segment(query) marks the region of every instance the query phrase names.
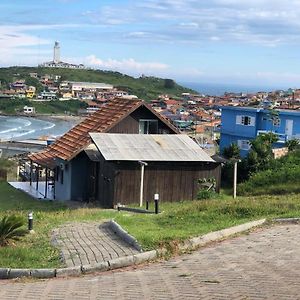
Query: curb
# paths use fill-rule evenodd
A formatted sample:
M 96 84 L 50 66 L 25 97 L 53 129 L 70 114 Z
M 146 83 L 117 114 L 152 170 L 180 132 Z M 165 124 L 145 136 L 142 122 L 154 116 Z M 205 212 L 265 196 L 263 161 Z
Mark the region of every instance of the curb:
M 192 238 L 184 242 L 183 244 L 179 245 L 178 249 L 181 251 L 190 250 L 203 246 L 211 242 L 217 241 L 236 234 L 247 231 L 252 228 L 263 225 L 266 221 L 266 219 L 262 219 L 255 221 L 246 223 L 221 230 L 209 233 L 202 236 Z
M 144 252 L 143 251 L 137 240 L 126 231 L 117 223 L 113 220 L 113 219 L 109 221 L 108 224 L 111 230 L 118 236 L 128 244 L 132 246 L 137 250 L 140 252 Z
M 300 223 L 300 218 L 277 218 L 272 220 L 273 222 L 284 223 L 296 223 L 294 224 Z
M 103 272 L 129 266 L 135 265 L 154 260 L 164 255 L 168 252 L 166 248 L 160 248 L 162 249 L 153 250 L 139 253 L 134 255 L 122 257 L 99 263 L 92 265 L 85 265 L 67 268 L 43 269 L 20 269 L 0 268 L 0 279 L 10 279 L 23 277 L 42 278 L 48 278 L 73 276 L 77 276 L 83 274 L 88 274 L 94 272 Z M 266 222 L 266 219 L 262 219 L 256 221 L 250 222 L 225 229 L 209 233 L 198 237 L 192 238 L 179 245 L 178 248 L 180 251 L 191 250 L 205 245 L 211 242 L 217 241 L 236 234 L 239 233 L 244 232 L 252 228 L 262 225 Z M 137 240 L 131 236 L 118 224 L 112 220 L 112 224 L 122 232 L 133 239 L 132 243 Z M 285 220 L 283 219 L 274 219 L 277 220 Z M 296 222 L 300 221 L 298 218 Z

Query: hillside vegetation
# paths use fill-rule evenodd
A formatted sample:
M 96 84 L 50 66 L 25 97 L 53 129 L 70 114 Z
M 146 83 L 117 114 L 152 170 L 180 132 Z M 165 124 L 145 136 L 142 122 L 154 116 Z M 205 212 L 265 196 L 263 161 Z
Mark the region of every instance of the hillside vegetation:
M 290 153 L 286 156 L 276 160 L 271 161 L 268 169 L 254 173 L 250 177 L 246 182 L 239 184 L 238 189 L 239 195 L 252 195 L 275 194 L 273 195 L 292 193 L 300 193 L 300 149 Z
M 0 112 L 9 115 L 13 115 L 17 113 L 22 113 L 25 105 L 30 106 L 34 106 L 37 114 L 77 114 L 79 109 L 83 109 L 87 107 L 87 103 L 77 100 L 61 101 L 57 100 L 41 102 L 34 102 L 34 103 L 29 100 L 25 99 L 0 99 Z
M 11 67 L 7 68 L 0 68 L 0 80 L 3 84 L 19 79 L 29 79 L 29 73 L 37 73 L 40 75 L 50 74 L 48 75 L 61 75 L 61 80 L 105 83 L 111 84 L 120 89 L 128 91 L 129 93 L 137 96 L 141 99 L 147 100 L 156 99 L 159 94 L 168 94 L 172 96 L 179 97 L 184 92 L 196 93 L 195 91 L 181 86 L 175 83 L 170 84 L 170 80 L 166 80 L 161 78 L 151 77 L 143 77 L 136 78 L 117 72 L 87 69 L 85 70 L 77 70 L 57 68 L 24 67 Z

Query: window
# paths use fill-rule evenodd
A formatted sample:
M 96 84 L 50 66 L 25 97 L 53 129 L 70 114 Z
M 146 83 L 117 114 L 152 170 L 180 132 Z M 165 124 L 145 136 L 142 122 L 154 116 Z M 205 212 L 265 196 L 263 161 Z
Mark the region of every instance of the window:
M 251 117 L 247 116 L 242 116 L 242 123 L 241 121 L 242 125 L 246 125 L 247 126 L 251 124 Z
M 277 117 L 273 119 L 273 126 L 278 127 L 280 127 L 281 121 L 279 117 Z
M 236 115 L 236 124 L 240 125 L 249 126 L 255 126 L 255 117 L 247 116 L 243 115 L 243 116 L 238 115 L 237 117 Z
M 157 134 L 158 132 L 158 120 L 144 119 L 140 119 L 139 124 L 139 133 L 142 134 Z
M 249 150 L 251 147 L 249 140 L 238 140 L 238 147 L 242 150 Z

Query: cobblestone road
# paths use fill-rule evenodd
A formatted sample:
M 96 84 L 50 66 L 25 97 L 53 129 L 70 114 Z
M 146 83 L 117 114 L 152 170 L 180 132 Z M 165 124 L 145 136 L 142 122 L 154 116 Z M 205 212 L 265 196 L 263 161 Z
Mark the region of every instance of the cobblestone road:
M 115 258 L 122 257 L 139 253 L 137 250 L 122 240 L 112 231 L 107 223 L 101 224 L 100 223 L 88 223 L 71 223 L 54 230 L 53 235 L 53 242 L 61 249 L 62 255 L 67 267 L 70 267 L 84 265 L 92 265 L 101 262 L 110 260 Z
M 169 261 L 140 267 L 136 269 L 130 269 L 76 278 L 47 280 L 34 282 L 21 282 L 4 281 L 0 282 L 0 300 L 11 299 L 101 299 L 300 299 L 300 225 L 278 225 L 271 228 L 260 229 L 250 234 L 212 245 L 189 254 L 174 258 Z

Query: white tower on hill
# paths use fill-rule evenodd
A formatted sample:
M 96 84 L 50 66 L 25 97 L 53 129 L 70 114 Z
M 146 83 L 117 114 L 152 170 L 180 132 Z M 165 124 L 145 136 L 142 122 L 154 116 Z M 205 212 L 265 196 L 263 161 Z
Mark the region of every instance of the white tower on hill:
M 56 41 L 54 46 L 54 50 L 53 59 L 54 63 L 56 64 L 60 62 L 60 47 L 59 42 Z

